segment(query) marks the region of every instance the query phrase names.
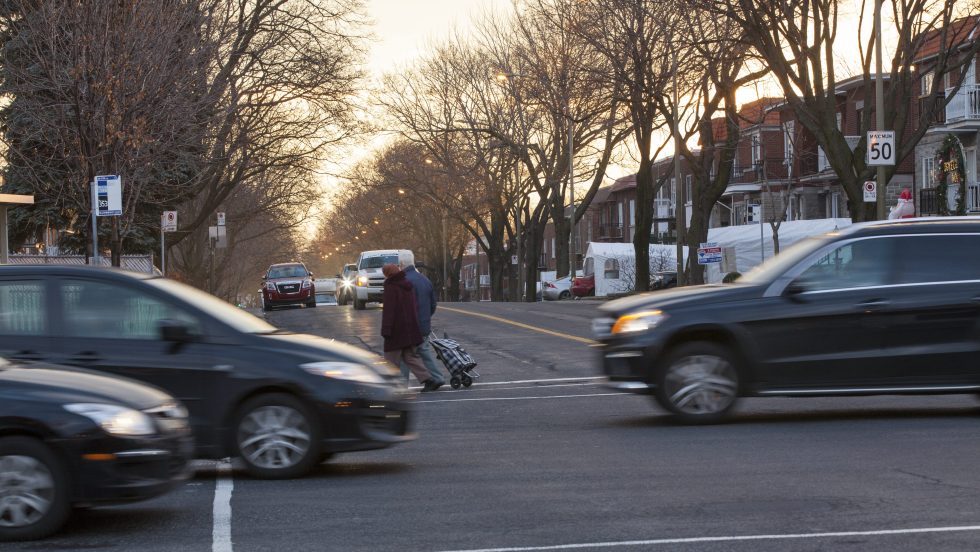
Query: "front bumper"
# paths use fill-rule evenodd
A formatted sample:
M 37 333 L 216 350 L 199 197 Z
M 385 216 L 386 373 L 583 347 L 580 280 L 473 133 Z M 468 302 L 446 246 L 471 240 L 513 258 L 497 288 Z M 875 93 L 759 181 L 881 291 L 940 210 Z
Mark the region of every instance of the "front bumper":
M 608 388 L 642 394 L 652 394 L 655 388 L 657 363 L 663 350 L 663 344 L 654 336 L 647 334 L 617 338 L 607 335 L 601 338 L 602 347 L 598 348 L 602 374 L 606 376 Z
M 415 394 L 404 390 L 393 391 L 386 387 L 361 386 L 357 388 L 356 398 L 346 398 L 338 400 L 318 400 L 318 409 L 324 433 L 322 444 L 325 452 L 344 452 L 377 449 L 416 439 L 418 435 L 414 432 L 415 418 Z
M 356 295 L 358 300 L 369 302 L 381 302 L 383 295 L 383 287 L 370 287 L 360 286 L 356 288 Z
M 270 306 L 297 304 L 302 304 L 312 301 L 314 296 L 314 292 L 312 288 L 302 289 L 298 292 L 294 293 L 284 293 L 273 291 L 267 289 L 263 290 L 265 305 Z
M 124 438 L 107 436 L 96 440 L 86 440 L 68 444 L 69 458 L 74 460 L 76 475 L 73 502 L 77 504 L 91 504 L 122 503 L 148 499 L 164 494 L 192 475 L 190 464 L 194 451 L 192 439 L 189 430 L 181 433 L 150 438 Z

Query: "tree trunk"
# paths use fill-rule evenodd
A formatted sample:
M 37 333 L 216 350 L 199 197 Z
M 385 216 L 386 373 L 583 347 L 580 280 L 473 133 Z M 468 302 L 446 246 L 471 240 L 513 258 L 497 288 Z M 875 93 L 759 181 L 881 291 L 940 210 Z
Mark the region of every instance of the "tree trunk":
M 121 267 L 121 241 L 119 231 L 119 217 L 117 216 L 112 217 L 111 234 L 111 265 L 114 267 Z
M 569 246 L 570 228 L 566 219 L 563 217 L 553 217 L 555 234 L 556 279 L 569 275 Z
M 636 220 L 636 230 L 633 240 L 635 255 L 635 275 L 634 290 L 640 292 L 649 290 L 650 276 L 650 262 L 649 255 L 650 235 L 653 222 L 654 208 L 654 181 L 651 162 L 643 154 L 636 176 L 636 188 L 637 198 L 635 210 Z

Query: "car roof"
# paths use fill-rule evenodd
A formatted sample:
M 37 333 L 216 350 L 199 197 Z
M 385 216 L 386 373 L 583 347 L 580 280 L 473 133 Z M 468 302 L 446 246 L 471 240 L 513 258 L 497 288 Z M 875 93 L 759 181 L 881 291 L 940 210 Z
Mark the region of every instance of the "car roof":
M 283 263 L 278 263 L 270 265 L 269 269 L 277 267 L 298 266 L 303 266 L 305 265 L 301 262 L 287 262 Z
M 854 224 L 838 232 L 830 233 L 836 235 L 852 237 L 905 234 L 934 233 L 965 232 L 970 233 L 980 232 L 980 216 L 964 216 L 960 217 L 926 217 L 892 220 L 874 221 Z

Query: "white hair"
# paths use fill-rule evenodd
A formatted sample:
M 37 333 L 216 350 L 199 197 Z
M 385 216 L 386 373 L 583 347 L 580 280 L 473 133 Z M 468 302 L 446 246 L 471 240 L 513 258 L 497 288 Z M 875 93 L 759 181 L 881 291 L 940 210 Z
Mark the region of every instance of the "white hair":
M 415 264 L 415 261 L 413 252 L 409 250 L 404 250 L 399 252 L 399 264 L 400 268 L 404 269 Z

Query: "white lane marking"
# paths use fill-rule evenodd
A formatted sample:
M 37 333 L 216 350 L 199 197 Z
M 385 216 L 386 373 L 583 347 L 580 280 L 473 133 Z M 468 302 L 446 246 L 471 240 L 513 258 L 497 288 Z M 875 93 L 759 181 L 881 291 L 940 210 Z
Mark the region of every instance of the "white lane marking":
M 810 539 L 867 536 L 880 536 L 912 534 L 980 531 L 980 525 L 966 526 L 934 527 L 886 530 L 785 534 L 769 534 L 757 535 L 677 538 L 608 542 L 583 543 L 543 546 L 456 550 L 444 552 L 531 552 L 551 550 L 564 550 L 590 548 L 600 548 L 673 544 L 770 540 Z
M 559 378 L 543 379 L 521 380 L 517 380 L 498 382 L 479 382 L 479 386 L 503 385 L 533 383 L 565 382 L 590 381 L 607 379 L 603 376 L 596 376 L 594 377 L 581 377 Z M 414 387 L 410 387 L 410 389 L 421 389 L 421 386 L 416 386 Z
M 226 459 L 218 463 L 213 508 L 213 537 L 212 552 L 232 552 L 231 527 L 231 499 L 233 488 L 233 480 L 230 462 Z
M 571 395 L 539 396 L 517 397 L 498 397 L 476 398 L 425 400 L 419 400 L 420 403 L 464 402 L 485 401 L 531 400 L 540 399 L 554 399 L 571 398 L 590 397 L 613 396 L 636 396 L 631 393 L 616 392 L 616 393 L 581 394 Z
M 551 384 L 544 386 L 535 385 L 529 386 L 501 387 L 488 388 L 479 386 L 468 389 L 471 392 L 479 391 L 490 392 L 505 391 L 519 389 L 549 389 L 567 387 L 574 387 L 597 386 L 601 384 L 595 382 L 587 382 L 583 383 Z

